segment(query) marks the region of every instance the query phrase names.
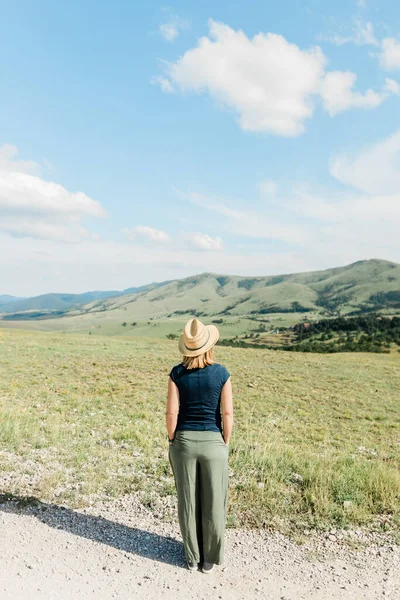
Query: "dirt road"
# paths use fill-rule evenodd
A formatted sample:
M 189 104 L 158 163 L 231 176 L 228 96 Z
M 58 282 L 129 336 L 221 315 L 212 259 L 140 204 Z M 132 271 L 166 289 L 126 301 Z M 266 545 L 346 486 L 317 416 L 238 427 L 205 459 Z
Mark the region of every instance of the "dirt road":
M 206 576 L 200 571 L 192 573 L 186 569 L 177 523 L 166 523 L 156 518 L 132 496 L 118 501 L 95 506 L 81 512 L 42 503 L 22 507 L 15 501 L 0 503 L 0 600 L 130 599 L 239 600 L 265 599 L 272 600 L 300 600 L 383 599 L 398 600 L 400 596 L 400 548 L 383 535 L 364 536 L 361 532 L 345 532 L 335 531 L 321 537 L 310 536 L 301 547 L 281 535 L 260 531 L 227 530 L 225 564 Z M 349 548 L 349 541 L 358 547 L 357 551 Z

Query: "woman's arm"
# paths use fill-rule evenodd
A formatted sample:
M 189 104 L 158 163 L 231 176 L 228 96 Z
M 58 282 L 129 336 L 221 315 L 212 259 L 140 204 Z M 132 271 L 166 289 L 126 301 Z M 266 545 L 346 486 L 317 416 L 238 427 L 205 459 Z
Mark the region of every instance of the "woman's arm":
M 168 431 L 168 435 L 169 439 L 173 439 L 175 434 L 179 410 L 179 391 L 176 385 L 170 377 L 168 383 L 168 394 L 166 412 L 166 426 Z
M 223 437 L 226 444 L 229 445 L 229 443 L 233 427 L 233 407 L 232 388 L 230 376 L 229 378 L 222 388 L 221 397 L 222 424 L 223 426 Z

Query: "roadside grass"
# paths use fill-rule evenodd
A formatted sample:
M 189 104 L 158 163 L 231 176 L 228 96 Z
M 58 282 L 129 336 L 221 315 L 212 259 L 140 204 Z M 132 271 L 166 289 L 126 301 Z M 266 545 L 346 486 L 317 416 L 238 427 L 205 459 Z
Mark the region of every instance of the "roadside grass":
M 293 533 L 308 529 L 362 526 L 372 529 L 400 529 L 400 356 L 367 353 L 324 355 L 281 353 L 266 350 L 217 347 L 215 357 L 231 371 L 234 393 L 235 425 L 230 447 L 229 526 L 267 527 Z M 30 496 L 75 507 L 129 493 L 139 493 L 146 504 L 157 510 L 176 495 L 168 456 L 165 423 L 166 388 L 169 370 L 180 358 L 176 351 L 176 341 L 139 338 L 41 333 L 7 329 L 0 336 L 0 494 Z

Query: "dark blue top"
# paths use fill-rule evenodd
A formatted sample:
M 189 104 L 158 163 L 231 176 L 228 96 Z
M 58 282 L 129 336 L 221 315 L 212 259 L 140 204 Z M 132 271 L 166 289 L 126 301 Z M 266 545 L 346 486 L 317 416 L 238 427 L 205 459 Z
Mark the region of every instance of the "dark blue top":
M 178 387 L 180 404 L 176 430 L 195 430 L 222 431 L 220 401 L 222 388 L 230 376 L 226 368 L 217 363 L 212 364 L 205 367 L 187 370 L 182 363 L 173 367 L 170 373 L 170 377 Z

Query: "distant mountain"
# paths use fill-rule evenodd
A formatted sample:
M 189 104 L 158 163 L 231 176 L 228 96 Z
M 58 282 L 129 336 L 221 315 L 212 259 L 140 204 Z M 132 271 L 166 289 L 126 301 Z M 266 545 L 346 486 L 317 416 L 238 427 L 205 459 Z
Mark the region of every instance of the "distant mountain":
M 76 296 L 55 294 L 37 297 L 23 302 L 7 304 L 3 311 L 19 313 L 4 318 L 24 321 L 24 315 L 20 314 L 22 310 L 48 309 L 55 310 L 71 310 L 61 319 L 53 326 L 78 328 L 107 320 L 107 327 L 113 323 L 145 321 L 149 319 L 171 319 L 197 317 L 244 317 L 253 318 L 258 315 L 267 315 L 287 313 L 296 321 L 300 319 L 300 315 L 329 316 L 360 314 L 378 310 L 385 314 L 400 314 L 400 264 L 378 259 L 359 261 L 346 266 L 324 270 L 302 273 L 254 277 L 244 277 L 205 273 L 183 279 L 151 284 L 119 292 L 93 292 Z M 82 306 L 90 297 L 93 301 Z M 34 313 L 30 317 L 41 318 Z
M 400 265 L 389 261 L 373 259 L 357 262 L 347 266 L 320 271 L 263 277 L 249 277 L 231 276 L 206 273 L 162 284 L 151 289 L 144 288 L 136 293 L 101 300 L 83 307 L 78 313 L 87 315 L 104 311 L 114 318 L 135 319 L 174 317 L 182 315 L 213 316 L 272 314 L 277 313 L 305 313 L 313 311 L 321 314 L 357 314 L 374 310 L 400 311 Z
M 6 295 L 0 296 L 0 313 L 23 313 L 29 311 L 53 311 L 58 313 L 71 310 L 90 303 L 104 299 L 149 291 L 156 289 L 171 282 L 169 281 L 159 283 L 153 283 L 138 287 L 134 287 L 121 291 L 95 291 L 78 294 L 63 294 L 51 293 L 29 298 L 22 299 Z
M 126 295 L 146 292 L 155 289 L 157 289 L 175 281 L 176 280 L 166 280 L 168 281 L 160 282 L 153 282 L 153 283 L 138 287 L 135 287 L 129 288 L 125 290 L 119 294 L 117 295 Z
M 89 292 L 81 294 L 47 294 L 25 299 L 13 299 L 6 303 L 1 305 L 1 312 L 6 313 L 22 312 L 34 310 L 63 311 L 78 307 L 84 305 L 101 298 L 108 298 L 121 293 L 112 291 L 106 292 L 99 292 Z
M 0 306 L 2 306 L 11 302 L 13 302 L 19 300 L 21 300 L 20 299 L 14 296 L 6 295 L 0 295 Z

